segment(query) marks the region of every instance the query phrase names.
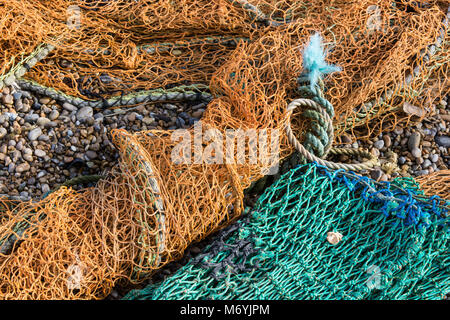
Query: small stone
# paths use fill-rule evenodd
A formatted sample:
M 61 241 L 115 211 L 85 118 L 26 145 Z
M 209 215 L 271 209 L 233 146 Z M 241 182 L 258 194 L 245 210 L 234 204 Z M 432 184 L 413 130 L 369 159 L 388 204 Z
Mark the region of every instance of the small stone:
M 434 163 L 438 161 L 439 159 L 439 155 L 437 154 L 432 154 L 430 158 L 430 160 Z
M 59 115 L 59 112 L 56 110 L 52 110 L 49 115 L 48 118 L 52 121 L 58 119 Z
M 38 141 L 41 141 L 48 142 L 50 139 L 48 135 L 43 134 L 38 137 Z
M 27 162 L 32 162 L 33 160 L 33 156 L 30 154 L 23 154 L 22 156 L 24 160 L 29 161 Z
M 42 158 L 46 156 L 46 152 L 40 149 L 36 149 L 34 153 L 37 157 L 41 157 Z
M 450 137 L 448 136 L 435 136 L 435 141 L 438 145 L 443 147 L 445 148 L 449 148 L 450 146 Z
M 415 158 L 420 158 L 422 154 L 421 150 L 420 149 L 416 147 L 417 148 L 412 149 L 411 152 L 412 156 Z
M 426 169 L 427 168 L 430 166 L 431 166 L 431 161 L 428 159 L 424 160 L 424 161 L 422 165 L 422 168 Z
M 37 139 L 42 133 L 42 132 L 41 128 L 38 127 L 33 129 L 28 133 L 28 136 L 29 140 L 33 141 Z
M 387 149 L 388 148 L 391 146 L 392 140 L 391 142 L 391 137 L 389 135 L 385 135 L 383 137 L 384 145 Z
M 7 130 L 5 128 L 1 127 L 0 128 L 0 139 L 4 137 L 7 133 Z
M 379 149 L 376 148 L 372 148 L 371 150 L 371 154 L 375 157 L 379 157 L 380 155 L 380 153 Z
M 29 170 L 30 169 L 30 165 L 26 162 L 22 163 L 16 166 L 15 170 L 17 173 L 21 173 Z
M 127 115 L 127 120 L 130 122 L 134 122 L 136 119 L 136 113 L 134 112 L 131 113 Z
M 63 108 L 68 111 L 70 112 L 78 110 L 77 107 L 76 107 L 73 105 L 69 103 L 65 102 L 63 105 Z
M 33 123 L 37 121 L 39 118 L 39 116 L 40 115 L 32 113 L 34 114 L 27 114 L 24 119 L 25 121 L 29 123 Z
M 382 170 L 378 169 L 374 169 L 372 170 L 371 170 L 370 174 L 371 178 L 377 181 L 380 179 L 383 174 Z
M 96 158 L 97 158 L 97 153 L 95 151 L 89 150 L 86 152 L 86 156 L 91 160 L 92 160 Z
M 39 98 L 39 102 L 42 104 L 48 104 L 51 100 L 52 99 L 48 97 L 44 97 L 40 99 Z
M 201 118 L 205 110 L 204 109 L 200 109 L 198 110 L 197 110 L 192 113 L 192 117 L 197 118 L 197 119 Z M 350 140 L 351 141 L 347 143 L 349 143 L 352 141 Z M 344 137 L 343 138 L 344 140 Z
M 51 120 L 45 117 L 39 117 L 39 118 L 36 123 L 39 126 L 45 128 L 50 127 Z
M 81 122 L 85 121 L 87 118 L 92 117 L 93 117 L 93 108 L 89 107 L 83 107 L 78 111 L 76 115 L 76 119 Z
M 50 191 L 50 189 L 49 185 L 45 183 L 46 184 L 42 184 L 41 187 L 41 189 L 44 194 Z
M 376 140 L 378 141 L 374 142 L 373 146 L 378 149 L 382 149 L 383 148 L 385 143 L 384 142 L 383 140 Z
M 402 135 L 404 131 L 403 128 L 399 127 L 397 127 L 394 129 L 394 133 L 398 135 Z
M 65 163 L 69 163 L 73 161 L 75 159 L 72 157 L 66 156 L 65 155 L 63 159 Z
M 154 122 L 154 118 L 150 117 L 144 117 L 142 120 L 143 123 L 147 125 L 149 125 L 153 123 Z
M 2 100 L 3 104 L 13 104 L 14 100 L 12 95 L 11 94 L 7 94 L 2 96 Z
M 411 152 L 412 152 L 413 149 L 417 149 L 418 148 L 420 144 L 421 136 L 419 132 L 413 132 L 410 136 L 408 140 L 408 147 Z

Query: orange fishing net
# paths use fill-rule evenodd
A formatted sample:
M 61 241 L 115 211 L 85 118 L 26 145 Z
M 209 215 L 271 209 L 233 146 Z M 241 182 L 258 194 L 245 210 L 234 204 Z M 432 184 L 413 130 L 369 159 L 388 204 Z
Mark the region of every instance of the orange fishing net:
M 411 1 L 278 1 L 264 0 L 132 1 L 0 0 L 0 69 L 2 86 L 13 83 L 47 91 L 62 102 L 80 98 L 88 101 L 139 94 L 143 90 L 157 89 L 170 90 L 177 86 L 201 85 L 213 95 L 201 122 L 205 130 L 210 130 L 211 138 L 226 137 L 229 129 L 263 129 L 280 133 L 279 159 L 283 159 L 293 151 L 283 131 L 287 104 L 300 96 L 297 79 L 303 70 L 301 50 L 313 32 L 319 31 L 327 43 L 328 61 L 343 69 L 324 78 L 325 95 L 335 108 L 334 126 L 337 138 L 346 131 L 359 138 L 371 136 L 409 119 L 401 111 L 402 103 L 408 102 L 427 110 L 434 101 L 449 92 L 449 33 L 444 21 L 450 1 L 429 1 L 422 3 Z M 195 142 L 191 140 L 184 155 L 186 163 L 173 162 L 177 144 L 171 131 L 147 131 L 133 134 L 118 130 L 111 133 L 122 158 L 118 167 L 95 187 L 76 192 L 64 187 L 37 203 L 16 203 L 2 200 L 0 211 L 0 299 L 103 299 L 119 280 L 140 281 L 150 275 L 152 271 L 181 256 L 188 245 L 227 225 L 242 213 L 243 190 L 264 174 L 271 163 L 249 162 L 252 147 L 247 143 L 243 163 L 206 163 L 204 152 L 196 163 Z M 311 123 L 302 118 L 302 109 L 293 115 L 292 126 L 299 139 Z M 40 45 L 51 45 L 45 54 L 34 56 Z M 192 138 L 196 129 L 189 129 L 182 134 Z M 213 159 L 220 155 L 220 147 L 209 154 Z
M 436 172 L 416 178 L 416 180 L 420 185 L 421 189 L 425 192 L 425 194 L 430 196 L 437 195 L 446 200 L 450 200 L 450 170 L 442 170 L 437 172 Z

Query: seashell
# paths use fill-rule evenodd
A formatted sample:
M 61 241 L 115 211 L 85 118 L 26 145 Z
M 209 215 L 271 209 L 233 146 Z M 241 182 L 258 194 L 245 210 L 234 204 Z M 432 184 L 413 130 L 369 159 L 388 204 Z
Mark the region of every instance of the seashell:
M 335 245 L 340 242 L 343 236 L 341 233 L 337 232 L 328 232 L 327 235 L 327 240 L 330 244 Z

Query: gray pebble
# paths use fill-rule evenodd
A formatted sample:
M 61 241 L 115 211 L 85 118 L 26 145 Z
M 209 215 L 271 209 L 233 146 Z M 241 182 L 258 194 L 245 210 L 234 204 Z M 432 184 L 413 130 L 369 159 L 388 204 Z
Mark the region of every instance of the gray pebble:
M 48 118 L 52 121 L 58 119 L 59 115 L 59 112 L 56 110 L 52 110 L 49 115 Z
M 383 174 L 382 170 L 378 169 L 374 169 L 372 170 L 371 170 L 370 174 L 371 178 L 375 180 L 379 180 Z
M 412 156 L 416 158 L 420 158 L 422 154 L 422 152 L 419 148 L 415 147 L 417 148 L 413 148 L 411 151 Z
M 68 111 L 70 112 L 78 110 L 77 107 L 76 107 L 73 105 L 69 103 L 65 102 L 63 105 L 63 108 Z
M 449 148 L 450 146 L 450 137 L 448 136 L 436 136 L 435 138 L 435 142 L 440 146 L 441 146 L 445 148 Z
M 437 154 L 432 154 L 430 158 L 430 160 L 434 163 L 438 161 L 439 157 L 439 155 Z
M 46 193 L 50 191 L 50 188 L 48 184 L 45 183 L 41 185 L 41 189 L 43 193 Z
M 27 114 L 24 118 L 25 121 L 29 123 L 33 123 L 37 121 L 39 118 L 39 116 L 40 115 L 32 113 L 34 114 Z
M 36 149 L 34 153 L 37 157 L 41 157 L 42 158 L 46 156 L 46 152 L 40 149 Z
M 32 141 L 36 140 L 42 133 L 42 132 L 41 128 L 38 127 L 33 129 L 28 133 L 28 139 Z
M 378 149 L 382 149 L 384 146 L 385 142 L 382 140 L 376 140 L 378 141 L 374 142 L 373 146 Z
M 97 153 L 95 151 L 89 150 L 86 153 L 87 158 L 89 158 L 91 160 L 95 159 L 96 157 L 97 159 Z
M 426 169 L 427 168 L 430 166 L 431 166 L 431 161 L 428 159 L 424 160 L 424 161 L 422 165 L 422 168 Z
M 93 117 L 93 109 L 90 107 L 82 107 L 76 114 L 76 119 L 81 122 L 85 121 L 87 118 L 92 117 Z
M 413 132 L 410 136 L 408 140 L 408 147 L 411 152 L 414 150 L 412 149 L 416 149 L 418 148 L 420 144 L 421 136 L 419 132 Z

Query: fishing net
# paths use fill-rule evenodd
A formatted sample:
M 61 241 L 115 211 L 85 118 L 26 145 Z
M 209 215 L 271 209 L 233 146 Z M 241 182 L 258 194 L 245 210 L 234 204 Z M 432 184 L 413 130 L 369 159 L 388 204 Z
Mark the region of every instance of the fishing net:
M 346 171 L 330 171 L 324 167 L 314 164 L 307 164 L 296 168 L 285 174 L 260 197 L 254 210 L 242 220 L 219 233 L 215 241 L 199 255 L 162 283 L 131 291 L 124 299 L 339 299 L 443 299 L 450 289 L 448 255 L 449 227 L 448 208 L 443 200 L 436 197 L 425 197 L 413 179 L 398 179 L 391 183 L 387 182 L 379 183 Z
M 428 195 L 438 195 L 444 199 L 450 200 L 450 194 L 449 190 L 450 180 L 450 170 L 441 170 L 427 175 L 419 176 L 416 180 L 420 185 L 422 190 Z
M 274 163 L 262 161 L 276 154 L 281 161 L 295 150 L 285 129 L 287 123 L 298 140 L 313 154 L 322 158 L 345 130 L 354 138 L 369 137 L 410 118 L 401 112 L 403 102 L 409 102 L 427 111 L 434 101 L 448 93 L 449 35 L 448 31 L 449 1 L 429 1 L 425 3 L 410 1 L 332 1 L 233 1 L 229 0 L 197 1 L 90 1 L 0 0 L 0 49 L 0 85 L 29 90 L 78 107 L 109 108 L 164 101 L 204 99 L 209 103 L 200 123 L 212 139 L 228 136 L 229 130 L 255 130 L 280 134 L 280 146 L 256 161 L 251 160 L 252 145 L 245 144 L 243 162 L 220 162 L 221 149 L 197 155 L 193 138 L 178 162 L 172 160 L 174 152 L 179 151 L 173 137 L 174 131 L 150 131 L 131 133 L 120 130 L 110 132 L 122 158 L 117 167 L 94 187 L 78 191 L 63 186 L 38 202 L 19 202 L 3 200 L 0 212 L 0 299 L 98 299 L 106 297 L 118 281 L 138 282 L 151 276 L 153 271 L 181 256 L 187 246 L 226 226 L 239 217 L 242 211 L 243 190 L 268 172 Z M 310 36 L 319 31 L 328 50 L 327 63 L 338 66 L 342 71 L 330 73 L 316 86 L 309 82 L 302 51 Z M 302 106 L 286 111 L 292 100 L 302 97 L 313 100 L 331 125 Z M 195 135 L 195 127 L 181 133 L 187 137 Z
M 218 98 L 209 109 L 214 122 L 220 128 L 242 125 L 262 125 L 281 116 L 288 100 L 299 97 L 293 91 L 302 64 L 299 50 L 313 32 L 319 31 L 329 46 L 329 62 L 341 67 L 341 72 L 330 75 L 326 80 L 327 96 L 336 110 L 335 122 L 340 132 L 362 126 L 366 134 L 375 134 L 408 117 L 389 112 L 400 108 L 405 101 L 426 110 L 448 90 L 448 48 L 447 19 L 448 1 L 417 2 L 413 1 L 335 1 L 330 2 L 247 0 L 181 1 L 174 2 L 166 0 L 149 2 L 111 1 L 11 1 L 2 0 L 0 6 L 2 15 L 0 53 L 2 85 L 14 83 L 68 103 L 101 107 L 137 103 L 162 99 L 195 98 L 205 90 Z M 372 126 L 367 125 L 372 119 L 379 119 Z M 203 98 L 212 98 L 208 93 Z

